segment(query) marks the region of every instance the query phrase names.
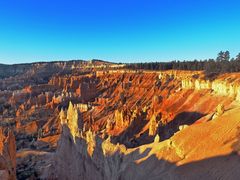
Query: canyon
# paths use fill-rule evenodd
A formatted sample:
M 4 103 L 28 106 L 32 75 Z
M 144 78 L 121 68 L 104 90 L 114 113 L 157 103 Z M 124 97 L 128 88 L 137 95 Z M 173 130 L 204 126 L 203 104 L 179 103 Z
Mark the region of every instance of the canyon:
M 202 71 L 184 71 L 178 70 L 156 71 L 131 70 L 126 68 L 124 64 L 117 64 L 96 60 L 90 61 L 74 61 L 12 65 L 0 65 L 0 154 L 0 179 L 84 179 L 88 180 L 97 179 L 187 179 L 238 179 L 240 173 L 239 169 L 240 135 L 240 73 L 232 73 L 222 74 L 213 79 L 208 79 Z

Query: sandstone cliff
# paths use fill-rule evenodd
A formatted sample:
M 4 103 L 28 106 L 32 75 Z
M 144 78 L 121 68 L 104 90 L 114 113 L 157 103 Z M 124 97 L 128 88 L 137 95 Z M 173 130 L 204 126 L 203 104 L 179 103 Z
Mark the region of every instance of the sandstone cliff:
M 211 82 L 208 80 L 203 80 L 195 79 L 197 80 L 189 79 L 183 79 L 182 82 L 182 87 L 183 89 L 187 89 L 206 90 L 211 90 L 218 95 L 223 96 L 228 96 L 233 98 L 237 100 L 238 102 L 240 99 L 240 87 L 239 82 L 236 82 L 232 81 L 231 83 L 226 80 L 219 79 Z

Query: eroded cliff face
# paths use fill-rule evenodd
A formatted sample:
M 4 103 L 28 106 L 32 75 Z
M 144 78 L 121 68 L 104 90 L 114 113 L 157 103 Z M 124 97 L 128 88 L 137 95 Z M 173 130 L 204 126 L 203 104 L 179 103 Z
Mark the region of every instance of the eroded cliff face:
M 197 80 L 189 79 L 183 79 L 182 82 L 182 88 L 187 89 L 206 90 L 211 90 L 218 95 L 223 96 L 228 96 L 234 98 L 238 101 L 240 100 L 240 87 L 239 82 L 228 82 L 228 80 L 215 80 L 211 82 L 212 81 L 207 80 L 203 80 L 195 79 Z
M 51 78 L 48 84 L 62 88 L 64 92 L 70 92 L 76 96 L 87 102 L 93 98 L 97 97 L 96 96 L 97 91 L 96 90 L 98 82 L 98 81 L 93 74 L 86 74 L 88 75 L 76 76 L 69 76 L 63 77 L 59 76 L 55 76 Z

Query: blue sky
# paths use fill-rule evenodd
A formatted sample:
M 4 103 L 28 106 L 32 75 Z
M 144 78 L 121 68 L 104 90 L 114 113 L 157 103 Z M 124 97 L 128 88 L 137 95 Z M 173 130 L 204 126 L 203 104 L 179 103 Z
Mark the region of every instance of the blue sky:
M 168 61 L 176 59 L 184 60 L 211 58 L 215 58 L 217 53 L 221 50 L 229 50 L 234 58 L 240 50 L 240 2 L 237 0 L 168 0 L 104 0 L 57 0 L 0 0 L 0 63 L 8 63 L 6 64 L 40 61 L 66 60 L 73 59 L 90 59 L 95 58 L 118 62 L 163 61 Z

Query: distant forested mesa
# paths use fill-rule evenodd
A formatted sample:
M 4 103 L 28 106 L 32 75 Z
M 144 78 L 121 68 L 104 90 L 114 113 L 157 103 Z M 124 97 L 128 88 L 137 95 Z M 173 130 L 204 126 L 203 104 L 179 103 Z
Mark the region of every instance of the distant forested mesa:
M 139 69 L 148 70 L 173 70 L 171 69 L 180 70 L 184 70 L 205 71 L 205 74 L 208 75 L 215 74 L 219 74 L 231 72 L 240 72 L 240 53 L 235 57 L 237 58 L 230 58 L 230 52 L 228 51 L 220 51 L 216 59 L 197 60 L 191 61 L 180 61 L 162 62 L 158 62 L 138 63 L 133 63 L 127 64 L 127 68 L 135 70 Z

